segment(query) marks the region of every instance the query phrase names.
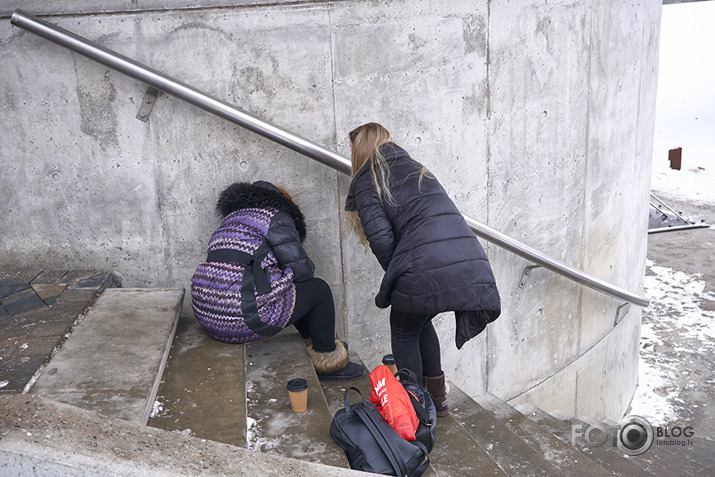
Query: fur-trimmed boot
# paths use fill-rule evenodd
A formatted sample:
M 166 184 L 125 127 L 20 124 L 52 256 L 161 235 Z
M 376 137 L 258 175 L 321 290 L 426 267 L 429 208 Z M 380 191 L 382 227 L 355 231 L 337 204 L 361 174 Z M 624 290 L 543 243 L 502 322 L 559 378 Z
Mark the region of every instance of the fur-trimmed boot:
M 328 352 L 318 352 L 313 349 L 312 345 L 307 348 L 307 352 L 312 362 L 320 381 L 345 381 L 358 379 L 362 377 L 366 374 L 366 369 L 361 365 L 349 361 L 348 356 L 348 352 L 344 343 L 336 338 L 335 343 L 336 347 L 334 351 Z
M 449 408 L 446 399 L 446 383 L 444 373 L 434 377 L 423 376 L 422 380 L 425 388 L 432 396 L 436 409 L 436 413 L 438 417 L 443 417 L 449 415 Z
M 312 340 L 310 337 L 306 338 L 304 337 L 302 338 L 307 348 L 312 346 Z M 341 340 L 347 352 L 348 350 L 349 352 L 349 347 L 348 343 L 342 340 Z M 337 341 L 337 337 L 336 335 L 336 339 Z

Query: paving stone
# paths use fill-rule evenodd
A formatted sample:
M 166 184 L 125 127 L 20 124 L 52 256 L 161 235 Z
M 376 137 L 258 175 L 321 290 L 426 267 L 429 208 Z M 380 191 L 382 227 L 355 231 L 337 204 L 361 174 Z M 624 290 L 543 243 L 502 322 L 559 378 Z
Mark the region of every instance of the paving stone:
M 67 288 L 67 284 L 34 284 L 34 282 L 31 286 L 40 299 L 41 299 L 49 306 L 53 305 Z
M 73 321 L 81 314 L 85 313 L 91 303 L 76 300 L 72 301 L 58 302 L 50 306 L 48 312 L 53 317 L 58 317 L 64 319 L 65 316 L 71 316 Z
M 67 284 L 61 279 L 69 272 L 66 270 L 43 270 L 43 272 L 31 282 L 31 285 L 52 284 Z
M 60 317 L 52 316 L 52 319 L 34 323 L 32 327 L 27 328 L 30 340 L 31 339 L 54 336 L 57 342 L 59 343 L 64 335 L 69 332 L 77 317 L 72 318 L 68 315 Z
M 58 342 L 57 336 L 35 337 L 31 339 L 28 335 L 16 353 L 17 357 L 34 356 L 41 356 L 43 355 L 49 357 L 53 352 Z
M 24 343 L 25 339 L 25 335 L 23 334 L 0 340 L 0 359 L 6 365 L 8 359 L 12 357 L 18 350 L 20 346 Z M 5 366 L 0 368 L 0 382 L 4 379 Z
M 643 455 L 655 455 L 659 458 L 678 468 L 682 471 L 682 475 L 705 476 L 710 476 L 715 475 L 715 442 L 694 436 L 691 438 L 680 438 L 680 440 L 686 439 L 690 445 L 684 445 L 672 446 L 655 444 Z
M 38 370 L 48 361 L 49 356 L 23 356 L 3 364 L 3 372 L 0 381 L 8 381 L 8 384 L 0 389 L 0 393 L 18 393 L 22 392 Z
M 111 279 L 111 272 L 81 271 L 72 271 L 67 273 L 63 279 L 63 282 L 68 284 L 68 288 L 73 289 L 83 289 L 87 288 L 96 289 L 102 289 L 105 284 Z
M 68 287 L 56 301 L 55 304 L 62 304 L 70 302 L 78 302 L 84 305 L 91 305 L 102 292 L 95 289 L 73 289 Z
M 46 304 L 38 297 L 30 287 L 1 299 L 3 306 L 7 312 L 13 315 L 16 315 L 38 309 L 42 309 L 46 308 Z
M 12 316 L 8 315 L 7 317 L 3 318 L 2 323 L 0 327 L 0 343 L 5 340 L 26 334 L 21 325 L 16 322 L 16 320 Z
M 26 290 L 30 288 L 30 286 L 25 284 L 21 284 L 23 285 L 18 285 L 0 286 L 0 299 L 3 299 L 21 291 Z
M 13 314 L 13 318 L 15 322 L 27 330 L 27 326 L 44 321 L 51 315 L 49 307 L 45 306 Z
M 71 273 L 68 277 L 77 288 L 67 291 L 68 283 L 61 283 L 69 273 L 65 270 L 24 269 L 0 273 L 0 349 L 0 384 L 8 383 L 0 387 L 0 392 L 7 394 L 22 392 L 48 360 L 56 348 L 62 344 L 80 314 L 85 312 L 96 299 L 99 292 L 108 286 L 113 286 L 112 274 L 107 272 L 85 271 Z M 92 285 L 96 288 L 81 288 Z
M 29 285 L 29 283 L 42 273 L 42 269 L 27 268 L 29 269 L 23 269 L 7 271 L 0 271 L 0 287 L 6 286 L 23 285 Z

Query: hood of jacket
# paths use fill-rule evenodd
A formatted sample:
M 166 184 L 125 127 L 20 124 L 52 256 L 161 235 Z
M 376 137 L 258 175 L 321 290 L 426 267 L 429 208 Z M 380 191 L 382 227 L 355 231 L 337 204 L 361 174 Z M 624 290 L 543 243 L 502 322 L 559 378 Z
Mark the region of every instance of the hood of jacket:
M 227 187 L 220 195 L 216 207 L 216 212 L 223 218 L 237 210 L 249 208 L 273 208 L 288 213 L 295 223 L 301 242 L 306 238 L 306 226 L 304 217 L 299 207 L 277 187 L 269 182 L 263 181 L 258 181 L 253 183 L 243 182 L 237 182 Z

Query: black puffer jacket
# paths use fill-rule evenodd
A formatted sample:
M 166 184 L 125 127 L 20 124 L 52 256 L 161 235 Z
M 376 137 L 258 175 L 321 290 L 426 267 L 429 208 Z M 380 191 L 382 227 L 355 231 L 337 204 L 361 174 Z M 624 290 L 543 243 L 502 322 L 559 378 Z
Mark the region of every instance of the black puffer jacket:
M 345 208 L 349 211 L 357 210 L 371 249 L 386 272 L 374 302 L 381 308 L 392 306 L 398 310 L 411 313 L 434 314 L 447 311 L 455 311 L 457 320 L 457 347 L 478 334 L 501 313 L 500 299 L 493 274 L 484 250 L 458 210 L 436 178 L 426 175 L 418 188 L 419 175 L 422 166 L 411 158 L 403 149 L 393 143 L 387 143 L 379 148 L 390 169 L 390 188 L 395 204 L 380 201 L 372 181 L 369 161 L 360 169 L 351 182 Z

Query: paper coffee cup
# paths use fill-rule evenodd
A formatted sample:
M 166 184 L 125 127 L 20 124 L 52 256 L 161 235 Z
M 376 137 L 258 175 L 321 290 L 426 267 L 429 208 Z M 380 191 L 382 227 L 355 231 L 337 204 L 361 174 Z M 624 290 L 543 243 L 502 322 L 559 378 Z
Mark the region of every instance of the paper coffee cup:
M 287 388 L 289 395 L 292 410 L 295 412 L 304 412 L 307 408 L 307 396 L 308 384 L 306 380 L 301 378 L 293 378 L 287 384 Z
M 382 363 L 387 366 L 394 375 L 397 371 L 397 369 L 394 358 L 392 354 L 388 354 L 382 357 Z

